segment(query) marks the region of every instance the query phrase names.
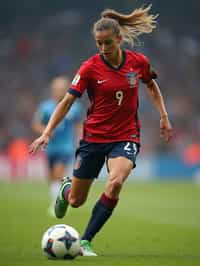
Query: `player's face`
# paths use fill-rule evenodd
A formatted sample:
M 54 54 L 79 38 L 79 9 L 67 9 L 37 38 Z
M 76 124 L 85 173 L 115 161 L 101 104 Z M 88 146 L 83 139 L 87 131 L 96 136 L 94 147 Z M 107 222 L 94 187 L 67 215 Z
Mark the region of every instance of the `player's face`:
M 112 30 L 106 30 L 102 31 L 97 31 L 95 34 L 95 39 L 97 47 L 98 48 L 100 53 L 104 56 L 104 58 L 108 60 L 108 61 L 114 59 L 119 53 L 120 48 L 120 44 L 122 39 L 121 35 L 117 36 L 116 35 Z

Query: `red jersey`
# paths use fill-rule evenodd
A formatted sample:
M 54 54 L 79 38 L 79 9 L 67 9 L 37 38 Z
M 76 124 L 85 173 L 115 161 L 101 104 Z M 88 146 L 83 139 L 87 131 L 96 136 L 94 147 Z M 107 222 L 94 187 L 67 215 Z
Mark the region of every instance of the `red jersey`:
M 133 141 L 139 143 L 140 135 L 140 123 L 138 117 L 138 94 L 139 80 L 148 83 L 152 78 L 156 78 L 156 73 L 151 70 L 148 59 L 142 54 L 127 50 L 123 52 L 123 61 L 118 68 L 112 67 L 99 53 L 93 56 L 83 63 L 78 72 L 73 80 L 68 93 L 70 93 L 80 97 L 86 89 L 90 100 L 91 104 L 88 110 L 86 120 L 84 124 L 84 139 L 89 142 L 103 143 L 125 141 Z

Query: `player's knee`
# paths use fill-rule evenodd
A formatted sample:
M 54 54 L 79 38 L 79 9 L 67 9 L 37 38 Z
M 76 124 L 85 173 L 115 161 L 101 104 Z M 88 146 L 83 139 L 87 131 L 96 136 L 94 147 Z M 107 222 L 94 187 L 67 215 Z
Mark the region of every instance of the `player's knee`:
M 111 194 L 112 192 L 113 194 L 118 193 L 121 189 L 123 182 L 119 179 L 115 179 L 111 182 L 110 186 L 111 190 Z
M 84 204 L 84 203 L 86 199 L 84 198 L 73 197 L 69 199 L 69 203 L 71 207 L 76 208 L 77 208 Z

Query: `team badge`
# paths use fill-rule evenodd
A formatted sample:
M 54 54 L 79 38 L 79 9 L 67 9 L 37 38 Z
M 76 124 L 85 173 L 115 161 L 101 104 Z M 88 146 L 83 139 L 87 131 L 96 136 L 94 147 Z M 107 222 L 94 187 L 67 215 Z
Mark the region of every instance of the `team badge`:
M 76 86 L 78 83 L 80 79 L 80 75 L 78 74 L 77 73 L 72 81 L 72 85 Z
M 126 77 L 130 85 L 130 87 L 134 87 L 136 85 L 137 81 L 137 77 L 136 73 L 132 72 L 128 72 L 126 75 Z

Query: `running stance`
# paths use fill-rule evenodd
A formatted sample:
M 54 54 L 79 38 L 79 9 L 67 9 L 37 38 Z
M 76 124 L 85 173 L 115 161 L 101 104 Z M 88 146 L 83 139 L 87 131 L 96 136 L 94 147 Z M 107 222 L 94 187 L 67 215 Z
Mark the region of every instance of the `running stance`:
M 156 17 L 148 13 L 151 7 L 151 5 L 146 8 L 140 8 L 135 10 L 129 15 L 125 15 L 112 10 L 105 10 L 101 15 L 101 19 L 97 21 L 94 25 L 93 31 L 94 37 L 99 53 L 90 58 L 82 64 L 64 98 L 58 105 L 45 129 L 40 137 L 34 141 L 30 147 L 30 153 L 34 153 L 39 147 L 45 147 L 48 143 L 53 130 L 57 125 L 65 116 L 78 96 L 80 98 L 86 89 L 90 102 L 83 130 L 83 138 L 80 142 L 80 145 L 76 152 L 76 161 L 71 179 L 64 178 L 60 190 L 55 207 L 56 217 L 61 218 L 65 215 L 68 205 L 76 208 L 82 205 L 86 201 L 88 193 L 92 183 L 99 173 L 105 161 L 108 169 L 108 178 L 105 186 L 105 190 L 97 201 L 94 207 L 86 229 L 82 237 L 81 246 L 82 255 L 87 256 L 96 256 L 91 247 L 91 241 L 111 216 L 118 202 L 120 193 L 124 183 L 131 171 L 135 166 L 136 157 L 139 151 L 140 143 L 140 124 L 138 116 L 138 93 L 139 81 L 144 82 L 154 105 L 160 114 L 160 134 L 168 142 L 172 137 L 172 129 L 161 93 L 158 85 L 155 80 L 157 75 L 153 70 L 147 57 L 140 53 L 128 50 L 122 50 L 121 43 L 125 41 L 132 45 L 141 33 L 150 33 L 156 25 Z

